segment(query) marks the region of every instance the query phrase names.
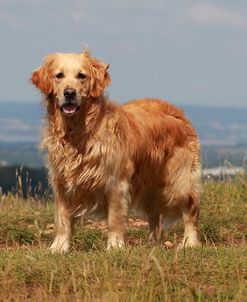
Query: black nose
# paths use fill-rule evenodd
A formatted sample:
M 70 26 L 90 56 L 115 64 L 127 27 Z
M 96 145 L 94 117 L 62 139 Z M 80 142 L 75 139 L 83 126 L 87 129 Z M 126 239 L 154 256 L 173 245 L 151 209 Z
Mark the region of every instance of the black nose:
M 65 88 L 64 90 L 64 94 L 65 98 L 69 99 L 73 99 L 76 95 L 76 90 L 73 88 Z

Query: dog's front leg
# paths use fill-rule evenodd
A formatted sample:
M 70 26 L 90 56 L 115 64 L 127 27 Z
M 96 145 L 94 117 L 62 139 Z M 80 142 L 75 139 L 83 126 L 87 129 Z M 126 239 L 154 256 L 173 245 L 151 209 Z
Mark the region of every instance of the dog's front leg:
M 130 201 L 130 197 L 129 186 L 127 182 L 120 182 L 117 187 L 112 190 L 107 194 L 108 216 L 108 240 L 107 247 L 108 249 L 113 248 L 118 248 L 124 246 L 124 231 L 128 209 Z
M 55 237 L 53 242 L 50 247 L 50 249 L 52 253 L 56 253 L 61 252 L 59 253 L 67 252 L 69 249 L 70 245 L 70 241 L 72 230 L 72 228 L 73 218 L 68 209 L 65 202 L 58 196 L 56 196 L 55 201 Z

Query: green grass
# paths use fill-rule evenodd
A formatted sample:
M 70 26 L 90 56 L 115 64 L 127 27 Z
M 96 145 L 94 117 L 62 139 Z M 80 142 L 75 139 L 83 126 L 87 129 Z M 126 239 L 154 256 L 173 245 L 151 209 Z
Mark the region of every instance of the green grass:
M 247 181 L 239 178 L 236 182 L 214 183 L 208 182 L 204 184 L 204 192 L 202 196 L 200 220 L 201 236 L 203 243 L 201 248 L 177 251 L 173 249 L 167 249 L 164 245 L 157 247 L 152 247 L 148 242 L 148 228 L 144 225 L 139 226 L 133 222 L 126 233 L 128 245 L 126 249 L 115 251 L 106 251 L 106 232 L 104 226 L 98 222 L 94 224 L 91 220 L 78 221 L 72 243 L 72 252 L 62 255 L 51 255 L 46 249 L 52 239 L 53 207 L 52 203 L 43 201 L 25 200 L 12 195 L 0 196 L 0 301 L 120 301 L 158 301 L 247 301 Z M 182 237 L 182 226 L 178 225 L 165 234 L 164 241 L 179 242 Z

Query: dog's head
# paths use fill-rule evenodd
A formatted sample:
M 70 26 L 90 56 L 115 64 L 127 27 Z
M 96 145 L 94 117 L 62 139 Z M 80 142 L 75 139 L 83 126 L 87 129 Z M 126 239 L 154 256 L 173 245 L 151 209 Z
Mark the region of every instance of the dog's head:
M 111 80 L 108 72 L 109 64 L 102 63 L 99 59 L 91 57 L 89 52 L 87 49 L 85 52 L 80 54 L 70 53 L 65 54 L 63 53 L 57 53 L 48 55 L 45 60 L 44 64 L 34 71 L 31 79 L 33 84 L 38 88 L 46 95 L 53 96 L 53 100 L 55 101 L 57 106 L 65 116 L 72 116 L 79 112 L 80 106 L 90 98 L 96 98 L 103 94 L 104 90 L 109 84 Z

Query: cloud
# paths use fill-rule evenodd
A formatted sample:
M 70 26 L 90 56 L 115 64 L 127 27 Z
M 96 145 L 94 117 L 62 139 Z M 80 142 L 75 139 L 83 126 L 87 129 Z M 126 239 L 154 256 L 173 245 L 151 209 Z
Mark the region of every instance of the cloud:
M 27 28 L 29 23 L 24 20 L 22 20 L 14 14 L 13 13 L 5 12 L 0 12 L 0 23 L 1 25 L 6 27 L 7 28 L 9 27 L 14 30 L 19 32 L 22 30 Z
M 188 9 L 186 14 L 189 19 L 196 23 L 202 24 L 217 25 L 221 25 L 226 26 L 224 25 L 232 26 L 240 28 L 247 28 L 247 19 L 240 14 L 239 13 L 230 11 L 226 9 L 207 4 L 206 4 L 200 3 L 202 4 L 196 4 L 192 6 Z
M 24 142 L 37 142 L 37 141 L 39 137 L 39 126 L 34 124 L 28 123 L 23 120 L 16 118 L 0 117 L 0 127 L 1 131 L 0 136 L 0 141 L 9 142 L 23 141 Z
M 38 126 L 29 124 L 22 120 L 17 118 L 9 118 L 5 117 L 7 118 L 0 118 L 0 129 L 1 127 L 2 131 L 4 130 L 15 130 L 19 131 L 26 130 L 34 130 L 34 128 L 38 128 L 36 127 Z
M 37 135 L 32 135 L 26 134 L 28 135 L 23 135 L 17 134 L 19 135 L 11 134 L 0 134 L 0 142 L 12 143 L 15 142 L 32 142 L 36 143 L 37 141 Z

